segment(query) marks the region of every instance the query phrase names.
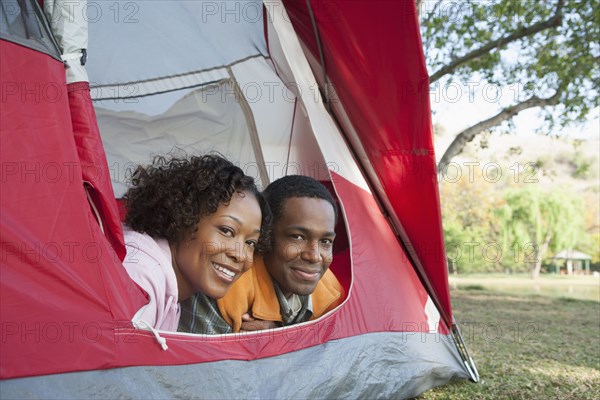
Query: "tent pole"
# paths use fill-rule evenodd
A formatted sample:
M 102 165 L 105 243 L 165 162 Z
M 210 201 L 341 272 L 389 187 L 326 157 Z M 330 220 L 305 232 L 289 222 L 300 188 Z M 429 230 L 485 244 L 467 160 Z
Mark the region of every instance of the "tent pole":
M 325 63 L 321 40 L 319 34 L 317 25 L 312 8 L 312 5 L 310 4 L 310 0 L 306 0 L 306 4 L 314 31 L 316 41 L 319 53 L 320 60 L 322 68 L 324 87 L 324 103 L 327 109 L 330 113 L 332 112 L 331 108 L 329 90 L 329 83 L 326 72 Z
M 233 72 L 231 65 L 226 67 L 237 101 L 244 114 L 253 149 L 263 188 L 269 185 L 270 179 L 265 165 L 266 165 L 260 142 L 260 141 L 253 112 L 240 86 Z
M 456 347 L 470 376 L 470 379 L 474 382 L 479 382 L 480 377 L 477 369 L 475 364 L 470 355 L 465 344 L 460 330 L 455 320 L 451 327 L 451 331 L 454 339 Z

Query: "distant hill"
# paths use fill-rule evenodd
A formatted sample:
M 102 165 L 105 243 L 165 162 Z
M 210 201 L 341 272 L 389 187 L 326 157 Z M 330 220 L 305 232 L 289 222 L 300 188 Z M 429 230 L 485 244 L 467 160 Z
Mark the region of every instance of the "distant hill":
M 488 163 L 497 163 L 501 169 L 502 173 L 513 176 L 517 170 L 522 171 L 526 168 L 527 176 L 538 179 L 540 184 L 549 189 L 555 188 L 563 190 L 568 189 L 578 192 L 600 193 L 600 138 L 584 140 L 573 139 L 565 137 L 555 137 L 525 133 L 514 134 L 486 133 L 479 136 L 467 145 L 463 153 L 451 160 L 462 168 L 468 167 L 469 163 L 478 162 L 482 168 Z M 454 138 L 441 127 L 436 126 L 435 143 L 436 156 L 439 160 L 448 146 Z M 496 169 L 494 165 L 490 170 Z

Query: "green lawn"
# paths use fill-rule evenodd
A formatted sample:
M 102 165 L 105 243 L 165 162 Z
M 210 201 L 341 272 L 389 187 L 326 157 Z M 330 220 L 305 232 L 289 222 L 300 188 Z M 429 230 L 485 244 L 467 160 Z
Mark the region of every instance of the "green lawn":
M 532 280 L 530 276 L 525 274 L 516 274 L 512 275 L 500 274 L 472 274 L 468 275 L 450 276 L 449 280 L 452 288 L 456 288 L 481 287 L 490 290 L 508 294 L 537 294 L 552 297 L 564 297 L 583 300 L 594 300 L 600 303 L 600 279 L 592 276 L 569 276 L 550 274 L 543 274 L 538 280 Z
M 420 399 L 600 399 L 600 302 L 528 295 L 512 295 L 483 290 L 478 285 L 463 289 L 453 290 L 451 296 L 455 315 L 461 326 L 464 339 L 480 373 L 481 381 L 477 384 L 467 381 L 457 381 L 424 393 Z

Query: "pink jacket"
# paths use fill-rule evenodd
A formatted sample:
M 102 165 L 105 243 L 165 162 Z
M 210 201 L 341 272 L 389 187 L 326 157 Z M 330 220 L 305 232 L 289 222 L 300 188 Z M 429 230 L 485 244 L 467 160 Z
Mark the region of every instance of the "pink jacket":
M 178 290 L 176 278 L 172 265 L 171 252 L 168 243 L 165 239 L 155 239 L 148 235 L 136 232 L 124 225 L 124 239 L 127 252 L 123 265 L 132 279 L 149 294 L 150 301 L 135 314 L 132 320 L 139 328 L 146 328 L 142 321 L 156 329 L 168 331 L 177 331 L 180 314 L 178 299 Z

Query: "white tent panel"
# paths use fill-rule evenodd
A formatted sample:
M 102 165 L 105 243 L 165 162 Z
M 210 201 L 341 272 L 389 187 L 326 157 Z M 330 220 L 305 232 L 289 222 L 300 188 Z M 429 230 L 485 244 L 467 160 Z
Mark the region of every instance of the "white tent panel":
M 334 166 L 334 171 L 364 190 L 370 192 L 369 188 L 357 165 L 348 147 L 331 117 L 325 109 L 321 98 L 315 78 L 306 59 L 292 25 L 283 5 L 280 1 L 270 1 L 267 8 L 269 15 L 269 38 L 276 34 L 280 44 L 278 46 L 275 41 L 269 40 L 269 47 L 272 57 L 276 62 L 281 73 L 291 73 L 290 82 L 285 82 L 289 86 L 295 86 L 304 106 L 317 141 L 319 147 L 326 156 L 327 165 Z
M 289 158 L 290 142 L 296 97 L 284 84 L 274 72 L 270 63 L 261 58 L 254 58 L 232 66 L 232 71 L 243 95 L 252 113 L 261 147 L 261 152 L 265 163 L 265 167 L 270 182 L 282 176 L 282 171 Z M 269 182 L 261 182 L 262 186 L 266 186 Z
M 88 76 L 85 67 L 81 64 L 82 50 L 88 48 L 88 21 L 86 13 L 88 6 L 87 1 L 84 0 L 75 2 L 68 0 L 47 0 L 43 2 L 44 12 L 61 50 L 63 61 L 67 63 L 66 76 L 67 83 L 71 83 L 84 81 L 88 82 Z
M 128 170 L 136 163 L 148 164 L 154 155 L 168 153 L 174 148 L 181 148 L 188 154 L 200 154 L 211 151 L 217 151 L 243 165 L 257 164 L 252 150 L 251 139 L 248 132 L 245 115 L 240 106 L 232 96 L 227 97 L 222 94 L 233 91 L 231 81 L 227 80 L 220 83 L 197 89 L 189 93 L 166 112 L 158 116 L 150 116 L 133 112 L 117 112 L 96 107 L 97 118 L 104 143 L 116 197 L 121 197 L 127 189 L 126 182 Z
M 188 153 L 220 152 L 239 163 L 245 172 L 256 177 L 262 187 L 284 174 L 299 173 L 328 181 L 330 168 L 364 189 L 368 189 L 333 121 L 324 108 L 312 73 L 301 52 L 297 39 L 280 2 L 266 8 L 273 13 L 268 22 L 278 22 L 281 26 L 276 32 L 271 25 L 269 31 L 270 49 L 275 59 L 273 63 L 262 56 L 266 51 L 261 13 L 260 22 L 247 17 L 236 20 L 225 33 L 221 18 L 234 18 L 235 7 L 263 6 L 260 2 L 232 3 L 231 7 L 211 2 L 185 2 L 176 4 L 159 1 L 148 7 L 145 2 L 139 3 L 139 24 L 146 24 L 148 36 L 135 37 L 136 30 L 126 23 L 115 23 L 108 18 L 99 19 L 98 24 L 113 24 L 110 29 L 102 28 L 102 33 L 115 36 L 108 38 L 90 34 L 98 43 L 90 43 L 90 52 L 99 56 L 89 67 L 98 120 L 112 173 L 116 195 L 121 196 L 126 189 L 126 170 L 134 163 L 149 163 L 152 155 L 169 152 L 173 147 L 183 148 Z M 194 39 L 167 43 L 154 26 L 165 25 L 175 27 L 178 37 Z M 134 49 L 118 46 L 106 49 L 107 43 L 121 43 L 128 37 L 140 44 Z M 293 44 L 284 46 L 292 49 L 284 53 L 278 41 L 283 39 Z M 328 153 L 326 160 L 319 149 Z M 224 7 L 214 11 L 213 6 Z M 101 29 L 99 25 L 89 29 Z
M 174 77 L 159 78 L 148 81 L 120 84 L 120 83 L 101 85 L 91 81 L 91 95 L 96 105 L 103 108 L 115 111 L 131 111 L 145 114 L 151 116 L 159 115 L 165 112 L 178 101 L 196 88 L 224 80 L 229 78 L 226 68 L 220 68 L 204 71 L 194 72 Z M 152 96 L 159 93 L 161 96 Z
M 89 16 L 89 52 L 88 73 L 97 85 L 132 83 L 170 76 L 177 70 L 177 75 L 206 70 L 218 66 L 224 66 L 248 57 L 267 54 L 263 31 L 262 2 L 254 0 L 243 2 L 220 2 L 195 0 L 183 2 L 161 1 L 121 2 L 95 2 L 88 12 L 100 17 Z M 161 26 L 169 26 L 169 35 L 164 35 Z M 233 21 L 237 23 L 224 24 L 223 21 Z M 182 40 L 172 41 L 173 36 Z
M 282 176 L 288 174 L 297 174 L 306 175 L 322 181 L 330 180 L 329 169 L 330 164 L 327 164 L 321 152 L 308 118 L 306 111 L 301 102 L 298 102 L 296 109 L 296 116 L 294 120 L 294 128 L 290 143 L 292 143 L 289 156 L 289 160 L 283 172 Z

